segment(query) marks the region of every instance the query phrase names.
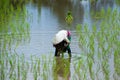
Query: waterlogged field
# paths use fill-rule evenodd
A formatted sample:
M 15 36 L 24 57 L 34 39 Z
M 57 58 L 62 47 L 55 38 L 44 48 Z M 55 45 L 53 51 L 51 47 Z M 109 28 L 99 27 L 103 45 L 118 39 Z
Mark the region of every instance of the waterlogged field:
M 19 45 L 29 43 L 30 39 L 30 28 L 29 24 L 26 19 L 29 16 L 30 20 L 31 19 L 29 14 L 27 12 L 24 6 L 19 6 L 22 5 L 16 6 L 10 5 L 9 7 L 7 3 L 3 7 L 1 3 L 0 7 L 3 9 L 0 9 L 0 61 L 0 80 L 70 80 L 120 80 L 120 68 L 119 70 L 120 64 L 120 23 L 120 15 L 118 9 L 112 10 L 109 7 L 107 11 L 103 9 L 99 12 L 99 16 L 98 13 L 93 13 L 93 15 L 96 20 L 100 18 L 99 28 L 97 28 L 98 26 L 96 22 L 92 25 L 92 29 L 89 29 L 88 24 L 83 24 L 85 25 L 78 24 L 76 28 L 77 35 L 79 38 L 79 46 L 82 52 L 79 52 L 82 54 L 73 54 L 72 58 L 69 58 L 65 56 L 64 58 L 58 57 L 53 57 L 53 54 L 42 55 L 38 56 L 37 55 L 33 55 L 32 54 L 28 61 L 25 56 L 24 53 L 21 55 L 15 51 Z M 10 7 L 9 9 L 7 8 Z
M 83 52 L 81 53 L 86 56 L 87 56 L 87 58 L 83 65 L 84 67 L 85 68 L 81 70 L 84 75 L 84 77 L 83 79 L 87 80 L 91 79 L 92 80 L 119 80 L 120 78 L 119 79 L 120 73 L 119 75 L 120 70 L 118 69 L 120 62 L 119 63 L 120 59 L 117 57 L 120 57 L 120 31 L 119 33 L 120 27 L 120 23 L 119 25 L 120 17 L 119 17 L 120 15 L 116 8 L 116 10 L 111 11 L 110 7 L 107 11 L 105 11 L 102 9 L 100 13 L 101 22 L 99 26 L 100 27 L 99 31 L 96 27 L 96 22 L 93 26 L 91 30 L 89 29 L 88 28 L 86 23 L 82 28 L 82 25 L 78 25 L 77 28 L 78 36 L 80 36 L 79 41 L 80 41 L 79 45 Z

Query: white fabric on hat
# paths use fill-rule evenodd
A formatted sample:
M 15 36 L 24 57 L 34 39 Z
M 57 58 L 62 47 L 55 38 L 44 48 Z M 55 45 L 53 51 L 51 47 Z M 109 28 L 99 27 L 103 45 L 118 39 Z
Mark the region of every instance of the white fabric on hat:
M 66 40 L 69 44 L 69 41 L 67 37 L 67 30 L 62 30 L 58 32 L 53 39 L 53 44 L 57 44 L 63 41 L 64 40 Z

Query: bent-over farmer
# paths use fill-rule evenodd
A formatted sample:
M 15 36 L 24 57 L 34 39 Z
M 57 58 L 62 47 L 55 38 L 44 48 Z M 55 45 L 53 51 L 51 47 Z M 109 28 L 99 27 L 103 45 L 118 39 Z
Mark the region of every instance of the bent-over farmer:
M 60 54 L 61 52 L 63 57 L 63 53 L 67 51 L 68 51 L 69 57 L 71 57 L 71 51 L 70 47 L 71 35 L 70 31 L 66 30 L 62 30 L 58 32 L 53 39 L 53 45 L 56 49 L 55 50 L 55 56 L 60 56 Z

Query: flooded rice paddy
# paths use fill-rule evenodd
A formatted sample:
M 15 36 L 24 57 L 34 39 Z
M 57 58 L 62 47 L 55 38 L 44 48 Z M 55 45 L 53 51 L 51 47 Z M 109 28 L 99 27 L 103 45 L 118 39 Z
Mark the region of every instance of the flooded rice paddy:
M 120 80 L 120 69 L 119 71 L 120 63 L 120 31 L 120 13 L 119 15 L 120 9 L 120 0 L 43 0 L 30 0 L 32 1 L 26 0 L 27 1 L 22 0 L 18 1 L 6 0 L 1 0 L 0 3 L 0 60 L 0 80 Z M 54 48 L 52 45 L 52 39 L 57 32 L 62 29 L 66 29 L 71 31 L 72 35 L 71 48 L 72 52 L 72 56 L 73 57 L 69 58 L 66 52 L 64 58 L 60 57 L 54 57 Z M 68 10 L 72 13 L 73 18 L 73 22 L 71 24 L 67 24 L 65 20 Z

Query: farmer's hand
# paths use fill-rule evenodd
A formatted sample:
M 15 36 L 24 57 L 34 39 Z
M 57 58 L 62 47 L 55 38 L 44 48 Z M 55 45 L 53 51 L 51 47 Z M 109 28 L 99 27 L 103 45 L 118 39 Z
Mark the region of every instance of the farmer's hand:
M 67 47 L 69 44 L 70 43 L 64 43 L 64 47 Z

